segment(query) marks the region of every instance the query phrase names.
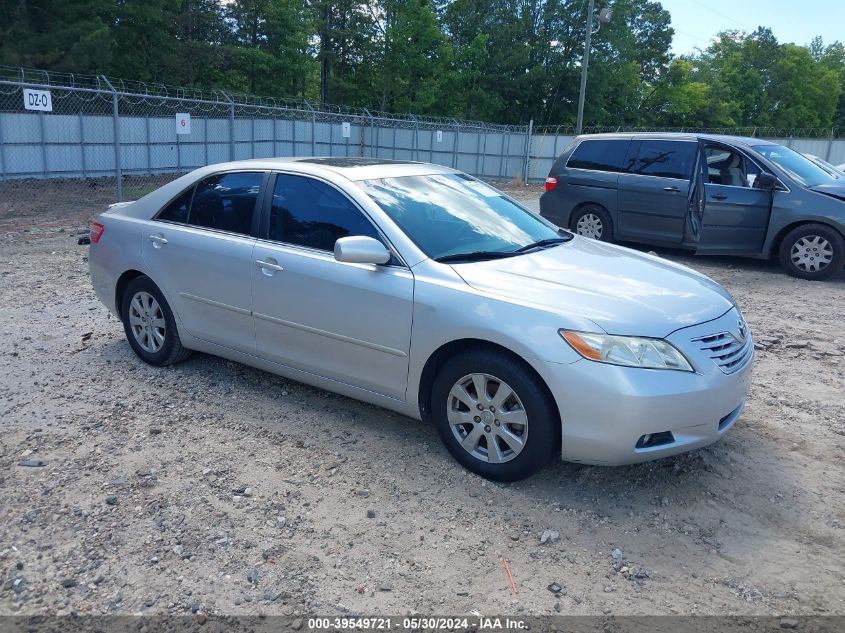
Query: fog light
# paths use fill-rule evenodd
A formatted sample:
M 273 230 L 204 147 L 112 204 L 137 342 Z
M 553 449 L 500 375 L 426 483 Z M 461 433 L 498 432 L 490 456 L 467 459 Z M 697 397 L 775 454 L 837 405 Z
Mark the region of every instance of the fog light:
M 674 442 L 674 437 L 672 433 L 667 431 L 653 434 L 646 434 L 640 437 L 635 446 L 638 449 L 650 448 L 665 445 Z

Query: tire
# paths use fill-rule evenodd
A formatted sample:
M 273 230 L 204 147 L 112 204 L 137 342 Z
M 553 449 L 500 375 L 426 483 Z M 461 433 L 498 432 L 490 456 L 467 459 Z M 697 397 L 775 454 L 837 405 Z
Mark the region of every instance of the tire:
M 826 225 L 814 223 L 799 226 L 789 232 L 782 241 L 779 250 L 779 259 L 782 266 L 789 274 L 799 278 L 811 280 L 825 280 L 837 275 L 842 269 L 845 262 L 845 239 L 838 231 Z
M 515 481 L 529 477 L 547 465 L 560 448 L 560 421 L 550 395 L 537 377 L 519 361 L 504 353 L 492 349 L 476 348 L 461 353 L 446 362 L 435 378 L 431 398 L 432 417 L 442 441 L 453 457 L 467 469 L 485 478 L 497 481 Z M 502 386 L 512 393 L 501 403 L 499 390 Z M 480 384 L 485 393 L 479 399 L 475 384 Z M 484 410 L 477 409 L 480 403 Z
M 179 337 L 173 313 L 161 292 L 151 279 L 145 276 L 139 276 L 128 283 L 121 299 L 121 313 L 126 337 L 135 354 L 148 364 L 156 366 L 168 366 L 182 361 L 190 356 L 191 351 L 183 346 Z
M 572 231 L 580 235 L 601 241 L 608 242 L 612 242 L 613 230 L 612 221 L 606 210 L 599 206 L 594 204 L 588 204 L 577 211 L 573 216 L 570 223 Z

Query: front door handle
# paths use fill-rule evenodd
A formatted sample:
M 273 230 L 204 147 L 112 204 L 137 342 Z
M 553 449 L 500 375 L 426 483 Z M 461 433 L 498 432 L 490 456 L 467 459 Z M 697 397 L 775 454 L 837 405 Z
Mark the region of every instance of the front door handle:
M 727 198 L 726 194 L 718 193 L 717 194 L 713 194 L 711 197 L 714 199 L 719 200 L 723 200 Z
M 664 191 L 671 192 L 678 192 L 679 190 L 680 189 L 676 186 L 671 186 L 667 187 L 664 187 Z
M 155 248 L 160 248 L 164 245 L 168 243 L 168 240 L 162 235 L 153 234 L 148 236 L 148 238 L 152 243 Z
M 282 266 L 275 262 L 275 260 L 270 259 L 268 260 L 256 260 L 255 262 L 256 266 L 260 268 L 267 274 L 273 274 L 272 272 L 268 273 L 267 271 L 279 272 L 285 270 Z

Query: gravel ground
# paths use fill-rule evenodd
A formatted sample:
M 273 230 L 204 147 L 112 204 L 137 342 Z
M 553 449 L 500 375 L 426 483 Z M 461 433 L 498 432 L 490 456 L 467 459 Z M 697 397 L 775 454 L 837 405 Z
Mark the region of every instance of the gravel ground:
M 4 360 L 0 366 L 0 614 L 102 613 L 121 614 L 422 614 L 845 614 L 845 392 L 844 277 L 828 283 L 799 282 L 769 263 L 660 254 L 700 269 L 725 285 L 739 301 L 760 344 L 746 414 L 721 443 L 687 455 L 632 467 L 604 468 L 555 463 L 530 480 L 510 485 L 491 484 L 459 468 L 440 444 L 432 428 L 399 415 L 210 356 L 198 355 L 175 367 L 160 370 L 140 363 L 125 342 L 121 326 L 95 298 L 87 276 L 86 249 L 75 242 L 95 208 L 65 205 L 29 217 L 15 204 L 0 208 L 0 348 Z M 517 194 L 536 205 L 537 188 L 520 189 Z M 507 560 L 517 588 L 512 590 L 502 560 Z

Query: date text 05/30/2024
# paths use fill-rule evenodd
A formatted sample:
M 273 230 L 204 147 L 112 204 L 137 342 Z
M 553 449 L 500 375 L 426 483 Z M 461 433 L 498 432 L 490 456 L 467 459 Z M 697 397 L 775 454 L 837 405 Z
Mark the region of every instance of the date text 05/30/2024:
M 312 631 L 371 630 L 397 630 L 401 631 L 436 630 L 444 630 L 448 631 L 457 630 L 496 631 L 516 631 L 527 630 L 529 624 L 523 620 L 507 617 L 439 617 L 409 616 L 402 618 L 380 617 L 322 617 L 308 618 L 307 623 L 308 629 Z

